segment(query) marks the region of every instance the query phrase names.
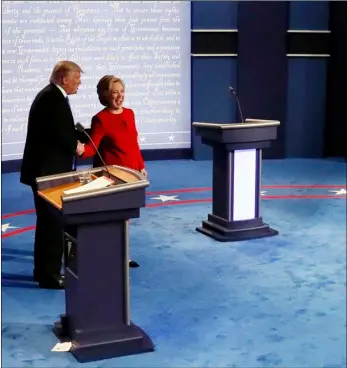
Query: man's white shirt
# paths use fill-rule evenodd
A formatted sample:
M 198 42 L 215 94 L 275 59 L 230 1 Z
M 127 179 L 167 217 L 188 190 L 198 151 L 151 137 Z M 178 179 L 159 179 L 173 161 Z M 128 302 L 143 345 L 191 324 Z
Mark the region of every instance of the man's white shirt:
M 67 96 L 67 94 L 65 90 L 60 86 L 56 84 L 55 85 L 62 93 L 65 99 Z

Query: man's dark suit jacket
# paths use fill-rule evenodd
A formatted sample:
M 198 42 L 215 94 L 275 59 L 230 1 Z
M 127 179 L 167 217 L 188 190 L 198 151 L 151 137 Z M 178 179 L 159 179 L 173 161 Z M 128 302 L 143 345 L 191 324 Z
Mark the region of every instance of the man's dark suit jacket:
M 20 181 L 24 184 L 35 186 L 37 177 L 56 174 L 71 171 L 76 150 L 78 134 L 75 129 L 73 115 L 66 99 L 60 90 L 54 84 L 50 84 L 39 92 L 32 104 L 29 114 L 27 135 L 26 140 L 22 163 Z

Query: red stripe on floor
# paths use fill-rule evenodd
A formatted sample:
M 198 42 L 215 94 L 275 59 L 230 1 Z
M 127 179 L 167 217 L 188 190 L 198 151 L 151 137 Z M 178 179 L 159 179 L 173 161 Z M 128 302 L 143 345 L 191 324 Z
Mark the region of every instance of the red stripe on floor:
M 313 188 L 322 189 L 335 188 L 339 189 L 347 187 L 344 185 L 264 185 L 261 189 L 291 189 L 289 188 L 298 189 L 306 189 Z M 326 195 L 283 195 L 265 196 L 265 195 L 261 197 L 264 199 L 294 199 L 298 198 L 307 199 L 313 199 L 336 198 L 346 198 L 346 196 Z M 200 188 L 190 188 L 171 190 L 157 191 L 147 192 L 146 195 L 154 195 L 180 193 L 199 192 L 210 191 L 213 189 L 210 187 L 202 187 Z M 13 217 L 35 213 L 35 209 L 31 209 L 12 213 L 4 214 L 1 219 L 5 219 Z M 179 204 L 196 203 L 201 202 L 210 202 L 211 198 L 207 200 L 190 200 L 180 201 Z M 165 203 L 151 204 L 146 207 L 156 207 L 168 204 L 169 202 Z M 177 202 L 170 202 L 172 204 L 178 204 Z
M 181 193 L 198 192 L 209 191 L 213 189 L 209 187 L 204 187 L 206 188 L 187 188 L 174 190 L 170 190 L 158 191 L 147 192 L 146 195 L 157 195 L 164 194 L 177 193 Z
M 4 219 L 18 216 L 23 215 L 29 214 L 31 213 L 35 213 L 35 209 L 31 209 L 29 210 L 21 211 L 13 213 L 6 214 L 2 216 L 2 219 Z
M 260 198 L 265 199 L 329 199 L 337 199 L 346 198 L 346 196 L 344 195 L 336 196 L 338 195 L 276 195 L 270 195 L 268 196 L 264 195 Z
M 265 199 L 333 199 L 331 198 L 337 199 L 346 198 L 346 196 L 326 195 L 304 195 L 270 196 L 265 196 L 265 195 L 260 198 Z M 153 203 L 146 206 L 148 208 L 165 206 L 180 205 L 198 203 L 203 203 L 212 202 L 211 197 L 206 199 L 197 199 L 174 201 L 170 201 L 162 203 Z M 2 238 L 5 238 L 23 233 L 29 231 L 34 230 L 36 226 L 31 226 L 9 232 L 5 234 L 2 234 Z M 16 216 L 17 214 L 21 215 L 34 212 L 36 210 L 30 210 L 26 211 L 23 211 L 16 214 L 12 214 L 4 215 L 3 218 L 7 217 L 5 218 Z
M 261 186 L 261 189 L 311 189 L 309 188 L 316 189 L 339 189 L 346 188 L 346 185 L 327 185 L 311 184 L 309 185 L 265 185 Z M 212 190 L 212 187 L 203 187 L 199 188 L 188 188 L 167 190 L 159 191 L 155 191 L 147 192 L 146 195 L 158 195 L 162 194 L 181 193 L 197 192 L 210 191 Z
M 190 200 L 186 200 L 174 201 L 170 201 L 162 203 L 158 203 L 150 204 L 146 205 L 146 209 L 148 207 L 157 207 L 169 205 L 179 205 L 195 203 L 201 203 L 210 202 L 213 200 L 211 199 L 194 199 Z
M 2 234 L 1 238 L 5 238 L 16 235 L 32 230 L 33 230 L 37 227 L 35 226 L 31 226 L 27 227 L 12 231 L 5 234 Z
M 262 189 L 287 189 L 292 189 L 290 188 L 297 189 L 311 189 L 309 188 L 318 189 L 332 189 L 337 188 L 339 189 L 346 188 L 346 185 L 323 185 L 315 184 L 313 185 L 264 185 L 263 184 Z

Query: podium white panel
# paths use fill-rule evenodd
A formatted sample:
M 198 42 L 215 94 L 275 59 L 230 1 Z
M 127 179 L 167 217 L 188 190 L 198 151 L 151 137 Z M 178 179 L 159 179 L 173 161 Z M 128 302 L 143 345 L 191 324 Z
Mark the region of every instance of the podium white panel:
M 256 159 L 256 149 L 246 149 L 244 150 L 236 150 L 234 153 L 234 166 L 233 170 L 234 174 L 233 193 L 233 221 L 249 220 L 254 219 L 256 214 L 256 183 L 258 172 L 257 174 Z

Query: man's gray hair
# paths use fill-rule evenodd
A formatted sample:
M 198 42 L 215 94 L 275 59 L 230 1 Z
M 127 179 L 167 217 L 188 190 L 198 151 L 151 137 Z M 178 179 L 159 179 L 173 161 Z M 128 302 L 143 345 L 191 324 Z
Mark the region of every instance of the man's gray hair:
M 80 66 L 75 63 L 71 61 L 60 61 L 60 62 L 56 64 L 53 70 L 49 81 L 50 83 L 59 84 L 61 83 L 61 78 L 66 76 L 71 72 L 78 72 L 83 73 L 83 71 Z

